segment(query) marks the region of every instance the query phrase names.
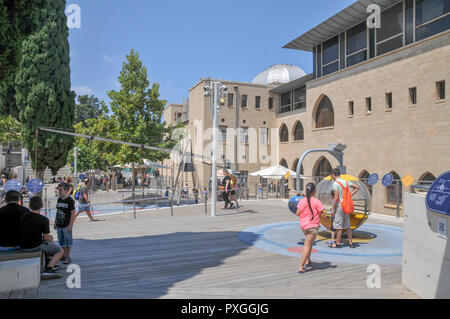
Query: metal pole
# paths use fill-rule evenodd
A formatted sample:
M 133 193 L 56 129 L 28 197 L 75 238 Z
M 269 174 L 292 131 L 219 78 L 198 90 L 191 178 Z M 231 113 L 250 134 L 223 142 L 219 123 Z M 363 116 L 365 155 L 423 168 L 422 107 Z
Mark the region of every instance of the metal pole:
M 47 197 L 47 188 L 45 188 L 44 191 L 44 204 L 45 216 L 48 216 L 47 208 L 48 206 L 47 207 L 47 202 L 48 198 Z
M 74 182 L 76 186 L 78 184 L 77 171 L 77 164 L 78 148 L 76 147 L 74 147 Z
M 38 128 L 36 128 L 35 145 L 35 161 L 34 165 L 35 163 L 34 177 L 36 180 L 37 176 L 37 162 L 38 162 L 37 158 L 38 154 L 37 156 L 38 140 Z
M 211 82 L 211 88 L 213 88 L 213 132 L 212 136 L 213 140 L 212 151 L 213 155 L 212 156 L 212 193 L 211 214 L 212 217 L 216 216 L 217 191 L 217 136 L 218 120 L 217 107 L 218 109 L 217 100 L 218 95 L 219 83 L 217 82 Z
M 402 197 L 400 185 L 401 181 L 399 183 L 398 181 L 396 185 L 397 187 L 397 204 L 396 217 L 399 218 L 400 218 L 400 201 L 401 195 Z

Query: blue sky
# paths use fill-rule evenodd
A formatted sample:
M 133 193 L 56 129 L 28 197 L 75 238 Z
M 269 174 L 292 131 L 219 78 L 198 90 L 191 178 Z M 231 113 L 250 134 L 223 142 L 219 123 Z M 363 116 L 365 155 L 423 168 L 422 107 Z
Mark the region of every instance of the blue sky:
M 169 103 L 181 103 L 183 97 L 188 97 L 188 91 L 202 78 L 208 77 L 245 82 L 250 82 L 260 72 L 275 64 L 295 64 L 308 73 L 312 72 L 312 57 L 311 53 L 281 48 L 286 44 L 297 37 L 353 3 L 355 0 L 240 0 L 216 1 L 196 0 L 192 1 L 180 0 L 157 1 L 153 0 L 68 0 L 66 4 L 78 4 L 81 10 L 81 29 L 70 29 L 69 39 L 71 55 L 71 75 L 72 89 L 81 94 L 92 94 L 110 104 L 106 91 L 119 89 L 118 77 L 127 54 L 133 49 L 139 53 L 140 57 L 147 69 L 150 82 L 160 83 L 160 96 Z

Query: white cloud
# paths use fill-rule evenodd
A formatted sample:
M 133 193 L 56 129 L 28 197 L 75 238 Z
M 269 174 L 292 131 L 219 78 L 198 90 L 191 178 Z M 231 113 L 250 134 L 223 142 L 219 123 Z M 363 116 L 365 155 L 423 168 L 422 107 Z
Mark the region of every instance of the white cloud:
M 91 88 L 87 86 L 81 85 L 82 86 L 78 86 L 72 87 L 72 90 L 78 95 L 92 95 L 94 94 L 94 90 Z
M 109 56 L 105 54 L 102 54 L 102 56 L 103 60 L 109 63 L 111 63 L 113 61 L 113 57 Z

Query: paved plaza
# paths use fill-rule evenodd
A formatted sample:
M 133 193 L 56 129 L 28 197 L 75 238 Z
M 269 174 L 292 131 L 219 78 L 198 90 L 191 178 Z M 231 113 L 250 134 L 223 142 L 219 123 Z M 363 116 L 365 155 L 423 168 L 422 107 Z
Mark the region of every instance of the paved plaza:
M 401 240 L 402 221 L 391 217 L 372 215 L 367 222 L 369 232 L 377 237 L 351 251 L 345 247 L 338 251 L 325 247 L 319 238 L 314 247 L 318 253 L 312 253 L 313 270 L 303 274 L 297 274 L 302 243 L 301 231 L 296 231 L 297 218 L 287 210 L 287 203 L 281 200 L 266 200 L 262 201 L 243 201 L 241 210 L 221 210 L 219 202 L 216 217 L 205 214 L 204 205 L 184 207 L 175 207 L 173 217 L 169 208 L 138 213 L 135 219 L 132 213 L 103 216 L 104 222 L 88 222 L 86 218 L 78 219 L 74 229 L 74 247 L 72 251 L 72 262 L 81 268 L 81 288 L 67 289 L 66 281 L 70 274 L 64 268 L 59 271 L 65 278 L 41 281 L 40 298 L 188 298 L 192 299 L 227 298 L 418 298 L 401 284 L 401 265 L 385 256 L 367 256 L 369 263 L 378 262 L 381 268 L 381 288 L 367 288 L 368 264 L 360 261 L 362 257 L 348 255 L 375 254 L 368 247 L 387 243 L 376 243 L 383 240 L 383 233 L 387 228 L 398 236 L 386 235 L 386 240 Z M 298 249 L 284 250 L 268 249 L 267 242 Z M 386 247 L 386 255 L 394 254 Z M 264 228 L 262 237 L 256 235 Z

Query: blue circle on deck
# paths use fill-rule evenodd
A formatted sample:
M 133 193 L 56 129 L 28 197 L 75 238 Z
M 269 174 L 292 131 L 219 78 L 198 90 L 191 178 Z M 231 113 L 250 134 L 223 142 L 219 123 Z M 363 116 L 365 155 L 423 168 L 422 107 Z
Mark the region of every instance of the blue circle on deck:
M 394 179 L 394 178 L 392 174 L 387 174 L 383 177 L 382 182 L 383 186 L 388 187 L 386 186 L 390 186 L 393 183 Z
M 11 190 L 16 190 L 14 191 L 20 192 L 23 186 L 22 183 L 17 180 L 9 180 L 5 183 L 4 188 L 5 192 L 7 192 Z
M 368 184 L 372 186 L 376 184 L 378 182 L 379 178 L 378 174 L 375 173 L 371 175 L 368 179 Z
M 29 191 L 30 192 L 34 194 L 41 192 L 44 187 L 44 183 L 39 179 L 33 179 L 26 184 L 26 186 Z
M 371 236 L 371 241 L 358 243 L 356 248 L 351 248 L 347 245 L 341 248 L 329 248 L 326 239 L 316 239 L 311 257 L 314 260 L 354 264 L 402 265 L 402 250 L 403 232 L 401 228 L 389 226 L 366 223 L 353 232 Z M 254 247 L 275 253 L 293 257 L 300 258 L 305 236 L 299 226 L 299 222 L 287 222 L 254 226 L 239 233 L 238 238 L 245 243 Z M 326 229 L 322 228 L 318 231 L 323 231 Z
M 428 210 L 446 215 L 450 215 L 450 171 L 449 171 L 439 176 L 434 182 L 433 182 L 428 191 L 426 197 L 426 206 Z
M 82 174 L 80 174 L 79 177 L 80 180 L 84 180 L 86 177 L 86 175 Z

